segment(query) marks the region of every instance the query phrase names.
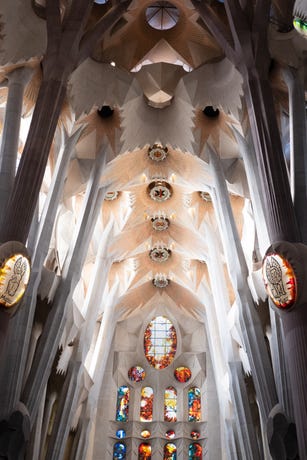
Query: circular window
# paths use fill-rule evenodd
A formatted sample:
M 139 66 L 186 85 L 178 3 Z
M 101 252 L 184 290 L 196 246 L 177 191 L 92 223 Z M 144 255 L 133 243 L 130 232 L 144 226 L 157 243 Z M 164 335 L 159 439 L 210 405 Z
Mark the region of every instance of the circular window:
M 171 29 L 176 26 L 180 14 L 178 8 L 169 2 L 167 1 L 158 1 L 149 6 L 146 10 L 146 19 L 149 25 L 153 28 L 157 30 L 167 30 Z
M 135 382 L 139 382 L 144 380 L 146 375 L 144 369 L 140 366 L 133 366 L 135 367 L 131 367 L 128 372 L 128 376 L 130 380 Z
M 120 429 L 116 431 L 116 437 L 120 439 L 127 437 L 126 436 L 126 434 L 125 430 L 121 429 Z
M 151 434 L 152 433 L 148 430 L 143 430 L 141 433 L 141 437 L 145 439 L 146 439 L 150 438 Z
M 174 375 L 177 381 L 181 383 L 184 383 L 190 380 L 192 374 L 190 369 L 188 367 L 180 366 L 181 367 L 177 367 L 174 372 Z
M 175 431 L 173 430 L 169 430 L 165 433 L 165 437 L 168 439 L 174 439 L 175 437 Z

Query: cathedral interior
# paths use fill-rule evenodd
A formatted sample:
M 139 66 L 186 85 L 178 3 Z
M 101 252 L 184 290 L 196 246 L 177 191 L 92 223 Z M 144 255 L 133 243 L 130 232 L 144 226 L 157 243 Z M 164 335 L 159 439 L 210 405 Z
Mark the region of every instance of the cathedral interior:
M 0 0 L 0 459 L 25 460 L 292 460 L 307 460 L 307 196 L 306 102 L 307 98 L 307 0 Z

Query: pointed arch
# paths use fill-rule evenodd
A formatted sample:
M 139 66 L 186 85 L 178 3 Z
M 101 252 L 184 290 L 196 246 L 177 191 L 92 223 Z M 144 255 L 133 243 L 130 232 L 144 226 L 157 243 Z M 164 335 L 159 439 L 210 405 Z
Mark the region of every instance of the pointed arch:
M 176 422 L 177 420 L 177 390 L 172 386 L 170 386 L 165 389 L 164 396 L 164 421 L 169 422 Z
M 140 413 L 140 421 L 147 422 L 148 422 L 152 421 L 153 417 L 153 405 L 154 393 L 152 388 L 150 387 L 143 387 L 141 391 Z
M 116 415 L 116 421 L 119 421 L 124 422 L 128 421 L 129 406 L 130 390 L 128 386 L 123 385 L 118 388 L 117 398 Z
M 188 394 L 188 420 L 191 421 L 200 421 L 201 419 L 201 393 L 199 388 L 198 387 L 194 387 L 189 389 Z

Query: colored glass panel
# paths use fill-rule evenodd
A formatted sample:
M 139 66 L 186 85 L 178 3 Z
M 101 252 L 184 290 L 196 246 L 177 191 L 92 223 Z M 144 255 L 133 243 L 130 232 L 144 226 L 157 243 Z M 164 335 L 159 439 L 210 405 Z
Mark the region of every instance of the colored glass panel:
M 146 374 L 144 370 L 141 366 L 133 366 L 135 367 L 131 367 L 128 372 L 128 376 L 131 381 L 138 382 L 143 381 L 145 378 Z
M 141 443 L 139 446 L 139 451 L 138 460 L 150 460 L 151 458 L 151 447 L 150 443 Z
M 148 325 L 144 334 L 144 349 L 145 355 L 150 365 L 158 369 L 163 369 L 170 365 L 174 358 L 176 352 L 177 342 L 177 337 L 175 328 L 171 322 L 164 316 L 157 316 Z
M 193 440 L 199 439 L 200 435 L 201 434 L 197 431 L 191 431 L 191 434 L 190 435 Z
M 197 460 L 202 459 L 202 446 L 198 443 L 191 443 L 189 446 L 189 455 L 188 459 L 191 460 Z
M 120 429 L 116 431 L 116 437 L 120 439 L 127 437 L 126 436 L 126 434 L 125 430 L 121 429 Z
M 151 432 L 148 430 L 143 430 L 141 433 L 141 437 L 145 438 L 146 439 L 150 437 L 151 436 Z
M 177 392 L 175 388 L 173 387 L 169 387 L 165 389 L 164 402 L 164 421 L 169 422 L 176 422 L 177 420 L 177 414 L 176 416 L 177 408 Z
M 122 460 L 126 459 L 126 447 L 125 443 L 121 442 L 118 442 L 114 444 L 113 453 L 113 460 Z
M 192 373 L 190 369 L 188 367 L 180 366 L 181 367 L 177 367 L 174 372 L 174 375 L 177 381 L 181 383 L 184 383 L 190 380 Z
M 168 439 L 174 439 L 175 437 L 175 431 L 173 430 L 169 430 L 165 433 L 165 437 Z
M 154 398 L 153 389 L 150 387 L 143 387 L 141 393 L 140 415 L 140 421 L 147 422 L 148 422 L 152 421 L 153 411 L 153 396 Z
M 177 455 L 176 453 L 177 449 L 175 444 L 171 443 L 167 443 L 164 447 L 164 455 L 163 460 L 175 460 L 177 459 Z
M 116 421 L 126 422 L 128 420 L 129 402 L 130 391 L 128 387 L 126 386 L 122 386 L 118 388 L 117 402 L 116 413 Z
M 188 420 L 191 421 L 200 421 L 201 417 L 201 393 L 199 388 L 195 387 L 192 388 L 188 390 Z

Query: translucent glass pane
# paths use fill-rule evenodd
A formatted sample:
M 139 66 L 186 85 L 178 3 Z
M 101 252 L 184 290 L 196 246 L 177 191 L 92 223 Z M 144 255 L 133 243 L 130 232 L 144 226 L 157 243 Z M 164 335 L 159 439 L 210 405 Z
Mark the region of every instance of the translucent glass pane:
M 130 389 L 126 386 L 122 386 L 118 388 L 117 402 L 116 413 L 116 420 L 118 421 L 125 422 L 128 420 L 129 402 Z
M 139 451 L 138 460 L 147 460 L 151 459 L 151 447 L 150 443 L 141 443 L 139 446 Z
M 202 446 L 198 443 L 191 443 L 189 446 L 189 455 L 188 459 L 191 460 L 197 460 L 202 459 Z
M 201 393 L 199 388 L 195 387 L 188 390 L 188 420 L 191 421 L 200 421 L 201 419 Z
M 113 453 L 113 460 L 122 460 L 126 459 L 126 447 L 125 443 L 121 442 L 118 442 L 114 444 Z
M 175 444 L 173 443 L 167 443 L 164 447 L 164 455 L 163 460 L 175 460 L 177 459 L 177 455 L 176 453 L 177 449 Z
M 167 318 L 162 316 L 158 316 L 149 323 L 145 331 L 144 338 L 144 350 L 146 358 L 151 365 L 157 369 L 165 369 L 173 360 L 176 352 L 177 342 L 177 337 L 175 328 Z
M 177 392 L 175 388 L 173 387 L 169 387 L 165 389 L 164 404 L 164 421 L 171 422 L 176 422 L 177 420 Z
M 153 396 L 154 398 L 153 389 L 150 387 L 145 387 L 141 389 L 141 394 L 140 415 L 140 421 L 147 422 L 148 422 L 152 421 L 153 413 Z

